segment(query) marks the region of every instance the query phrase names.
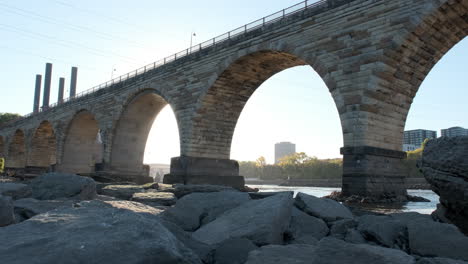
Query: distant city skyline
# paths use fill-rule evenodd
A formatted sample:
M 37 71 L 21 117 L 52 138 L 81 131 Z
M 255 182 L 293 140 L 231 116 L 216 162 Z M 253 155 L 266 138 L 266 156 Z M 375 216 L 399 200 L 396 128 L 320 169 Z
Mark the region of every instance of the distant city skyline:
M 229 2 L 209 0 L 183 3 L 166 1 L 142 1 L 137 5 L 125 0 L 103 1 L 82 0 L 78 4 L 54 0 L 50 2 L 32 1 L 0 1 L 0 30 L 2 34 L 0 73 L 2 102 L 0 112 L 11 112 L 25 114 L 32 112 L 35 74 L 43 74 L 45 62 L 54 63 L 52 80 L 51 103 L 56 102 L 59 77 L 66 77 L 65 87 L 69 86 L 70 67 L 75 66 L 79 68 L 77 93 L 81 92 L 115 77 L 189 47 L 191 38 L 195 44 L 299 2 L 287 0 L 279 2 L 260 0 L 254 2 L 245 0 Z M 274 162 L 274 144 L 283 141 L 290 141 L 297 144 L 297 151 L 321 158 L 340 158 L 339 148 L 343 146 L 341 123 L 336 107 L 327 87 L 318 74 L 309 66 L 298 66 L 278 73 L 262 84 L 248 101 L 238 121 L 232 142 L 231 158 L 239 160 L 254 160 L 263 155 L 269 164 Z M 466 78 L 468 74 L 468 40 L 464 40 L 454 47 L 438 62 L 424 81 L 412 104 L 406 123 L 405 130 L 420 128 L 435 130 L 457 126 L 468 127 L 466 100 L 468 93 Z M 179 156 L 180 152 L 178 129 L 172 110 L 168 105 L 157 117 L 148 139 L 144 163 L 169 163 L 171 157 Z

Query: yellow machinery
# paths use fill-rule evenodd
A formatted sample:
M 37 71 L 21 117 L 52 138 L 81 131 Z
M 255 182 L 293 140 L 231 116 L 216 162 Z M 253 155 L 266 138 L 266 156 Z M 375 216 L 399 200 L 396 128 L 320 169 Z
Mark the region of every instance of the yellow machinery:
M 5 160 L 3 157 L 0 157 L 0 174 L 3 174 L 4 170 Z

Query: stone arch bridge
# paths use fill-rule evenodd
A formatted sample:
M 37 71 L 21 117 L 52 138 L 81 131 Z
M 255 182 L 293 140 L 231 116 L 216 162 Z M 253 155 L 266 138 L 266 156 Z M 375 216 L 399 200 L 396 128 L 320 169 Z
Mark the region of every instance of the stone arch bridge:
M 316 3 L 305 2 L 167 58 L 161 63 L 156 63 L 115 80 L 92 92 L 88 92 L 45 110 L 0 127 L 0 156 L 6 156 L 6 166 L 10 168 L 45 167 L 53 166 L 55 170 L 76 173 L 94 173 L 97 163 L 102 164 L 99 169 L 111 175 L 127 175 L 137 181 L 145 181 L 148 173 L 143 164 L 143 156 L 147 137 L 154 119 L 165 105 L 170 104 L 176 116 L 180 137 L 180 157 L 172 158 L 170 174 L 165 176 L 165 182 L 210 183 L 239 186 L 243 184 L 236 161 L 230 160 L 231 141 L 238 117 L 247 101 L 261 83 L 280 71 L 299 65 L 309 65 L 321 76 L 336 104 L 341 121 L 344 145 L 341 151 L 344 157 L 343 193 L 379 196 L 383 194 L 405 194 L 404 178 L 400 172 L 400 162 L 406 155 L 401 150 L 404 126 L 409 109 L 421 83 L 432 68 L 445 53 L 468 34 L 468 0 L 329 0 Z M 96 146 L 97 133 L 102 140 L 102 146 Z

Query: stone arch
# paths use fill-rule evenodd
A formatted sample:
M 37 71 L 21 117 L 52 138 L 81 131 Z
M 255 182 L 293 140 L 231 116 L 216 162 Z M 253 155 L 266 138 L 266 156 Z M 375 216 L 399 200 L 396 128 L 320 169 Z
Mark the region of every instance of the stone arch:
M 10 141 L 8 148 L 8 153 L 5 167 L 12 168 L 24 168 L 26 164 L 26 154 L 25 135 L 23 131 L 19 129 L 18 128 L 13 136 Z
M 102 156 L 102 153 L 96 153 L 102 149 L 96 146 L 100 145 L 98 141 L 99 126 L 98 122 L 93 114 L 87 110 L 82 110 L 77 112 L 70 122 L 66 131 L 65 138 L 63 144 L 62 157 L 57 169 L 59 171 L 71 173 L 89 173 L 94 172 L 96 163 L 100 162 L 97 157 Z
M 28 158 L 27 167 L 33 167 L 48 168 L 52 165 L 56 164 L 56 150 L 57 148 L 55 131 L 52 125 L 49 121 L 43 121 L 34 132 L 31 141 L 28 154 Z
M 198 102 L 196 111 L 193 119 L 192 136 L 192 141 L 187 152 L 189 156 L 220 159 L 229 159 L 232 139 L 238 119 L 244 107 L 248 100 L 258 87 L 265 81 L 277 73 L 296 66 L 309 65 L 321 76 L 329 88 L 332 86 L 332 80 L 326 76 L 327 72 L 324 67 L 320 67 L 316 60 L 303 55 L 297 55 L 292 52 L 288 52 L 269 49 L 264 50 L 255 51 L 234 60 L 219 74 L 214 82 L 207 89 Z
M 384 50 L 384 56 L 385 69 L 375 73 L 373 82 L 377 88 L 373 91 L 366 91 L 366 96 L 371 100 L 396 106 L 395 110 L 387 114 L 384 122 L 391 125 L 385 126 L 386 133 L 392 135 L 387 140 L 387 149 L 400 150 L 403 142 L 403 133 L 407 117 L 412 103 L 422 83 L 431 70 L 448 51 L 468 35 L 468 2 L 464 0 L 454 1 L 431 1 L 427 14 L 420 19 L 401 37 L 401 41 Z M 384 115 L 383 110 L 377 114 Z M 380 130 L 384 127 L 382 123 Z M 370 131 L 375 130 L 370 127 Z
M 148 136 L 154 121 L 159 113 L 169 102 L 157 91 L 153 89 L 145 89 L 130 97 L 125 105 L 113 130 L 113 135 L 109 166 L 110 171 L 115 172 L 120 174 L 124 173 L 136 176 L 148 176 L 148 170 L 143 164 L 143 160 Z

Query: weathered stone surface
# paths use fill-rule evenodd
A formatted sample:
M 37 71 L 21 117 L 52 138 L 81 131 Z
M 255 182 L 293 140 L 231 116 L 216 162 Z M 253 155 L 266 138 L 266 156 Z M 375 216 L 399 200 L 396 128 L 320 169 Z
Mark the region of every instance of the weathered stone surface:
M 40 176 L 31 181 L 32 193 L 32 198 L 40 200 L 52 200 L 62 198 L 76 198 L 82 200 L 93 200 L 96 196 L 96 186 L 93 179 L 72 174 L 56 173 L 48 173 Z
M 272 245 L 264 246 L 257 250 L 251 251 L 245 264 L 279 264 L 286 263 L 303 264 L 307 264 L 312 263 L 310 259 L 313 259 L 314 253 L 316 247 L 312 245 L 288 245 L 284 246 L 276 245 Z
M 39 200 L 32 198 L 25 198 L 14 201 L 14 206 L 15 214 L 20 215 L 22 220 L 28 219 L 38 214 L 41 214 L 55 209 L 62 206 L 69 207 L 73 206 L 73 201 L 69 200 Z
M 160 218 L 161 223 L 181 242 L 187 247 L 191 249 L 195 253 L 196 253 L 201 260 L 205 263 L 212 263 L 214 247 L 193 239 L 191 233 L 185 231 L 175 224 Z
M 292 195 L 295 193 L 291 191 L 286 191 L 284 192 L 249 192 L 250 197 L 253 199 L 261 199 L 275 195 L 281 193 L 290 193 Z
M 249 240 L 244 238 L 232 238 L 234 239 L 229 239 L 223 242 L 219 245 L 214 253 L 214 263 L 219 264 L 244 264 L 247 260 L 249 253 L 250 252 L 259 248 Z
M 329 231 L 329 229 L 325 222 L 322 219 L 311 216 L 303 212 L 295 207 L 293 207 L 292 212 L 290 223 L 288 228 L 287 233 L 291 241 L 288 241 L 288 243 L 297 244 L 294 240 L 307 241 L 307 239 L 301 237 L 312 237 L 319 240 L 327 235 Z
M 194 184 L 189 184 L 185 185 L 181 184 L 176 184 L 172 186 L 174 187 L 173 191 L 176 197 L 180 199 L 182 197 L 188 194 L 195 193 L 203 193 L 214 192 L 227 191 L 231 191 L 233 192 L 237 190 L 231 187 L 220 185 L 207 185 L 202 184 L 198 185 Z M 166 190 L 169 191 L 171 190 Z
M 32 196 L 32 190 L 30 186 L 25 184 L 18 183 L 4 182 L 0 182 L 0 195 L 13 197 L 11 198 L 15 200 Z
M 468 261 L 468 237 L 463 235 L 454 225 L 435 222 L 434 221 L 418 220 L 408 224 L 408 237 L 411 253 L 422 256 L 435 257 L 433 256 L 457 259 Z
M 351 229 L 357 227 L 358 222 L 353 219 L 342 219 L 331 223 L 330 231 L 330 235 L 337 238 L 342 239 L 344 239 L 349 229 Z
M 185 230 L 188 231 L 193 231 L 197 229 L 202 225 L 210 222 L 226 211 L 239 206 L 251 200 L 247 193 L 232 191 L 220 191 L 222 192 L 199 193 L 194 193 L 186 195 L 180 199 L 174 207 L 170 208 L 163 213 L 163 218 L 167 220 L 175 223 Z
M 177 199 L 173 193 L 168 192 L 146 191 L 147 192 L 136 193 L 135 192 L 131 198 L 131 200 L 149 205 L 155 205 L 170 206 L 175 204 L 177 200 Z
M 302 193 L 298 193 L 295 199 L 295 205 L 300 209 L 308 214 L 322 219 L 327 222 L 342 219 L 349 218 L 353 218 L 353 216 L 349 209 L 337 202 L 333 200 L 325 198 L 318 198 L 314 196 Z
M 157 217 L 150 211 L 143 210 L 142 207 L 136 207 L 136 211 L 133 210 L 137 203 L 125 202 L 112 202 L 90 201 L 80 203 L 74 207 L 57 209 L 46 214 L 42 214 L 21 223 L 0 229 L 0 256 L 3 263 L 29 263 L 32 259 L 38 263 L 162 263 L 202 263 L 197 256 L 180 242 L 159 222 Z
M 345 242 L 341 240 L 329 237 L 326 237 L 319 242 L 311 260 L 307 263 L 320 264 L 367 263 L 405 264 L 414 264 L 414 259 L 403 251 L 381 247 L 364 244 L 353 244 Z
M 238 207 L 228 211 L 213 221 L 205 225 L 192 234 L 194 238 L 202 242 L 209 244 L 213 244 L 220 243 L 230 238 L 246 238 L 258 245 L 275 244 L 283 243 L 283 234 L 289 224 L 293 201 L 292 196 L 288 194 L 279 194 L 268 198 L 250 201 Z
M 356 244 L 360 244 L 365 243 L 367 242 L 363 236 L 360 232 L 354 229 L 348 229 L 346 234 L 345 235 L 344 240 L 347 242 Z
M 135 193 L 139 193 L 144 192 L 144 189 L 139 185 L 107 185 L 101 189 L 100 194 L 117 198 L 125 200 L 130 200 Z
M 433 214 L 440 219 L 456 225 L 468 236 L 468 136 L 462 137 L 443 137 L 427 142 L 423 152 L 420 168 L 424 176 L 431 186 L 432 190 L 440 196 L 440 202 L 442 206 L 437 207 L 439 212 Z
M 12 198 L 8 196 L 4 196 L 0 195 L 0 227 L 6 226 L 14 223 L 15 221 L 14 209 L 13 204 Z
M 468 262 L 460 260 L 457 260 L 445 258 L 421 258 L 415 263 L 418 264 L 468 264 Z
M 406 228 L 405 224 L 388 216 L 379 216 L 367 215 L 359 217 L 357 230 L 361 232 L 367 240 L 378 242 L 378 243 L 387 247 L 394 248 L 407 249 L 406 232 Z

